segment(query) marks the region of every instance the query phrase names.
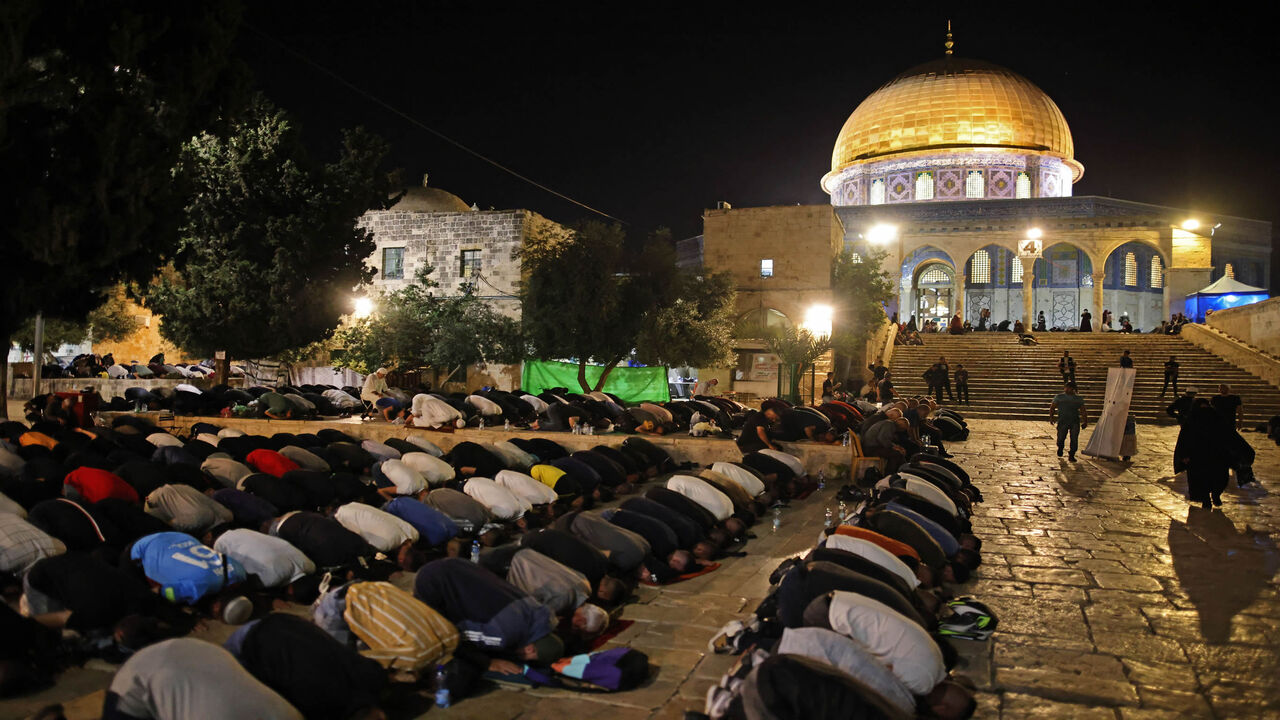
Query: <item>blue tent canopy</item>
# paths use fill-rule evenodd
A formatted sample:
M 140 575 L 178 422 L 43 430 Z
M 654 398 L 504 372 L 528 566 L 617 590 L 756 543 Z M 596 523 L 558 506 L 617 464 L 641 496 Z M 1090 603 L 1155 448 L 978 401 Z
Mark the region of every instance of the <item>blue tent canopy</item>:
M 1225 276 L 1217 281 L 1195 293 L 1188 295 L 1185 302 L 1185 315 L 1195 322 L 1203 322 L 1208 311 L 1215 311 L 1250 304 L 1268 299 L 1269 295 L 1267 290 L 1245 284 Z

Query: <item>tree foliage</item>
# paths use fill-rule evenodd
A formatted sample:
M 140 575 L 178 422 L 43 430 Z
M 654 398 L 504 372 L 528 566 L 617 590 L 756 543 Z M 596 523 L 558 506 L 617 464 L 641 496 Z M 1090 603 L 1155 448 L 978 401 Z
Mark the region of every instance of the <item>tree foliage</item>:
M 765 343 L 770 352 L 778 356 L 780 363 L 780 372 L 786 372 L 788 383 L 784 395 L 793 402 L 798 402 L 801 378 L 808 369 L 832 347 L 832 338 L 816 336 L 806 329 L 792 324 L 773 327 L 767 333 Z
M 261 99 L 223 134 L 202 133 L 186 144 L 174 173 L 193 187 L 172 268 L 143 292 L 162 318 L 161 335 L 191 353 L 210 355 L 219 349 L 239 358 L 266 357 L 330 337 L 350 308 L 352 293 L 373 275 L 363 262 L 375 249 L 370 233 L 355 224 L 367 209 L 386 207 L 388 181 L 377 169 L 387 150 L 383 142 L 360 130 L 346 132 L 336 160 L 325 165 L 313 160 L 302 147 L 298 131 L 284 114 Z
M 52 350 L 64 345 L 75 345 L 91 340 L 98 342 L 108 342 L 122 340 L 138 330 L 141 326 L 122 294 L 112 292 L 101 305 L 89 312 L 84 322 L 50 318 L 45 320 L 43 331 L 43 347 Z M 34 318 L 26 320 L 13 334 L 12 341 L 27 351 L 34 351 Z
M 860 356 L 869 338 L 886 321 L 885 304 L 892 300 L 895 288 L 890 277 L 882 268 L 882 262 L 887 255 L 883 252 L 873 252 L 864 257 L 856 256 L 846 248 L 833 259 L 831 274 L 834 334 L 831 345 L 843 359 L 844 377 L 848 378 L 853 356 Z
M 640 360 L 652 363 L 714 365 L 728 360 L 733 298 L 732 282 L 723 274 L 704 278 L 676 268 L 674 248 L 669 232 L 661 229 L 641 241 L 629 241 L 621 227 L 588 220 L 575 227 L 568 238 L 531 237 L 521 252 L 525 278 L 521 289 L 523 330 L 535 356 L 546 359 L 571 358 L 579 363 L 578 381 L 584 391 L 601 390 L 613 368 L 635 353 Z M 586 366 L 592 362 L 604 365 L 604 370 L 593 388 L 586 378 Z
M 242 77 L 229 57 L 239 20 L 238 6 L 230 2 L 189 3 L 105 0 L 7 0 L 0 4 L 0 201 L 0 246 L 4 252 L 6 279 L 0 286 L 0 341 L 6 348 L 14 331 L 37 313 L 78 322 L 101 301 L 101 292 L 123 279 L 147 280 L 176 238 L 184 190 L 169 176 L 183 142 L 212 123 Z
M 404 371 L 428 367 L 450 369 L 482 362 L 514 363 L 523 359 L 525 355 L 518 322 L 496 311 L 491 305 L 470 293 L 451 297 L 438 297 L 433 290 L 439 286 L 430 277 L 431 268 L 427 268 L 418 272 L 414 283 L 398 291 L 381 294 L 375 303 L 376 312 L 368 318 L 353 320 L 337 333 L 334 344 L 342 350 L 335 357 L 335 365 L 367 374 L 381 366 Z

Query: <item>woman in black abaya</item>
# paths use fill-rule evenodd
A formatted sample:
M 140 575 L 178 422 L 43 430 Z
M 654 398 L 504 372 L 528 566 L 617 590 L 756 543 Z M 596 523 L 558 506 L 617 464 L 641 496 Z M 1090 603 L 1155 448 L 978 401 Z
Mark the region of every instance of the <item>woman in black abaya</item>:
M 1190 420 L 1181 429 L 1175 446 L 1174 469 L 1175 473 L 1185 470 L 1187 474 L 1188 498 L 1192 503 L 1199 502 L 1205 508 L 1221 504 L 1220 494 L 1226 487 L 1229 479 L 1230 457 L 1225 451 L 1227 444 L 1222 422 L 1207 399 L 1197 399 L 1191 410 Z

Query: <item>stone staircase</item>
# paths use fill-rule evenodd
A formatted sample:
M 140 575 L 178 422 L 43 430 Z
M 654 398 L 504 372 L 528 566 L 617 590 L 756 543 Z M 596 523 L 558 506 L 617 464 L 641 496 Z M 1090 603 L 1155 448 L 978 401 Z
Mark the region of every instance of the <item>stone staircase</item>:
M 920 375 L 942 355 L 954 371 L 960 363 L 970 372 L 971 406 L 958 408 L 967 417 L 1046 420 L 1048 404 L 1063 386 L 1056 365 L 1065 349 L 1076 359 L 1078 387 L 1093 418 L 1102 406 L 1107 370 L 1118 365 L 1123 350 L 1130 349 L 1137 372 L 1131 411 L 1139 423 L 1173 424 L 1165 410 L 1174 398 L 1171 388 L 1163 398 L 1159 397 L 1163 378 L 1163 364 L 1173 354 L 1180 364 L 1180 390 L 1195 386 L 1203 396 L 1217 394 L 1217 384 L 1225 382 L 1244 400 L 1246 426 L 1252 428 L 1280 412 L 1280 389 L 1176 336 L 1110 333 L 1036 333 L 1040 346 L 1020 346 L 1014 333 L 986 332 L 955 336 L 944 334 L 922 335 L 925 346 L 896 346 L 891 366 L 896 387 L 901 394 L 924 394 L 927 385 Z

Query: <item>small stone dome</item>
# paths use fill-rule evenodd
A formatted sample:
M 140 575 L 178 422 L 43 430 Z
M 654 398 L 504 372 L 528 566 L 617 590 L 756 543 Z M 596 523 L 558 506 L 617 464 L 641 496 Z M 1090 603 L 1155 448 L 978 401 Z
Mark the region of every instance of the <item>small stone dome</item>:
M 404 196 L 389 209 L 396 212 L 471 212 L 473 208 L 457 196 L 445 190 L 428 186 L 428 175 L 423 175 L 423 185 L 406 189 Z

